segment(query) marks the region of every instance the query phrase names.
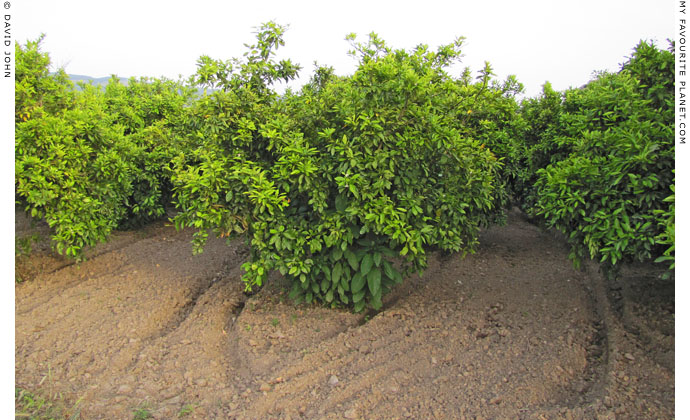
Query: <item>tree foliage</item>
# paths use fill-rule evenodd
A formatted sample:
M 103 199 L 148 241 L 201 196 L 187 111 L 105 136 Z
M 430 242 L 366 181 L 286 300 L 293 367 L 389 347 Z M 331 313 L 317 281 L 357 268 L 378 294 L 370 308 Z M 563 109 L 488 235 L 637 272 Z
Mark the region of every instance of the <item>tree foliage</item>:
M 245 62 L 235 66 L 236 72 L 227 74 L 221 90 L 200 101 L 194 124 L 199 127 L 195 135 L 203 145 L 191 155 L 177 161 L 176 198 L 181 211 L 175 219 L 178 225 L 198 227 L 197 244 L 201 246 L 211 228 L 222 236 L 246 232 L 251 248 L 251 260 L 244 265 L 247 288 L 261 285 L 270 270 L 278 270 L 293 280 L 292 297 L 332 304 L 353 304 L 357 311 L 368 305 L 380 309 L 382 295 L 411 270 L 423 270 L 429 247 L 468 252 L 474 249 L 480 227 L 501 211 L 493 204 L 500 189 L 496 182 L 500 165 L 493 153 L 477 141 L 465 136 L 456 106 L 462 99 L 462 87 L 444 70 L 459 57 L 461 40 L 433 51 L 422 45 L 413 51 L 393 50 L 373 33 L 365 44 L 350 37 L 359 66 L 351 77 L 336 77 L 326 68 L 319 68 L 311 82 L 299 92 L 277 96 L 267 89 L 270 82 L 286 78 L 282 70 L 290 66 L 274 64 L 271 52 L 251 45 Z M 273 47 L 281 44 L 281 27 L 266 25 L 257 39 L 270 39 Z M 221 66 L 202 61 L 196 79 L 209 81 L 207 69 Z M 394 258 L 403 257 L 404 266 L 398 266 Z
M 34 218 L 44 218 L 54 231 L 53 240 L 57 251 L 70 257 L 81 258 L 85 247 L 107 239 L 113 229 L 137 224 L 163 215 L 171 193 L 169 164 L 174 140 L 168 123 L 182 110 L 188 96 L 179 84 L 161 81 L 131 80 L 125 87 L 114 77 L 104 91 L 94 86 L 83 85 L 81 91 L 76 91 L 62 70 L 54 74 L 49 73 L 50 60 L 47 54 L 40 51 L 41 38 L 22 47 L 17 45 L 15 157 L 15 197 Z
M 572 247 L 571 256 L 576 262 L 588 255 L 614 267 L 623 261 L 656 259 L 673 261 L 672 248 L 664 252 L 660 245 L 671 245 L 673 241 L 673 200 L 674 170 L 673 100 L 674 96 L 673 73 L 674 54 L 642 41 L 636 48 L 633 55 L 618 73 L 601 73 L 583 88 L 568 90 L 563 96 L 562 104 L 558 107 L 555 95 L 547 91 L 539 103 L 527 102 L 524 109 L 539 136 L 534 140 L 533 159 L 536 179 L 531 193 L 532 201 L 530 211 L 566 234 Z M 541 157 L 535 156 L 538 150 L 549 151 Z
M 505 220 L 505 208 L 517 203 L 546 224 L 567 234 L 573 260 L 591 256 L 613 267 L 630 260 L 653 260 L 674 266 L 675 216 L 673 133 L 673 53 L 642 41 L 618 73 L 599 73 L 587 86 L 558 93 L 547 82 L 540 96 L 517 101 L 523 87 L 513 75 L 499 82 L 488 62 L 474 77 L 469 68 L 455 78 L 451 70 L 460 60 L 463 38 L 434 49 L 422 44 L 410 50 L 392 48 L 373 32 L 363 43 L 353 34 L 347 36 L 357 68 L 351 76 L 337 76 L 332 68 L 317 65 L 309 82 L 298 90 L 277 94 L 276 84 L 296 79 L 301 67 L 277 55 L 287 28 L 270 21 L 257 29 L 256 38 L 242 57 L 223 60 L 201 56 L 195 73 L 186 83 L 155 79 L 131 79 L 125 84 L 114 76 L 104 89 L 82 84 L 77 91 L 62 70 L 50 74 L 50 58 L 40 50 L 42 37 L 17 48 L 15 159 L 15 197 L 33 217 L 44 218 L 53 229 L 56 251 L 80 259 L 85 248 L 106 239 L 113 229 L 133 227 L 165 215 L 170 206 L 175 205 L 174 225 L 194 228 L 194 252 L 201 252 L 209 235 L 246 238 L 252 253 L 243 266 L 247 290 L 262 285 L 271 270 L 277 270 L 291 280 L 293 299 L 361 309 L 382 307 L 382 296 L 409 274 L 422 271 L 432 250 L 467 253 L 475 251 L 481 228 Z

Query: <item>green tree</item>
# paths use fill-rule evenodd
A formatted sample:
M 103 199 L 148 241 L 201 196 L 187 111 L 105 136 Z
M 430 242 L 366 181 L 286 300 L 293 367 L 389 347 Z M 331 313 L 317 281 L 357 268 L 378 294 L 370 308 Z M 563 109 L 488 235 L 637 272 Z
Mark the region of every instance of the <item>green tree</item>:
M 672 191 L 674 181 L 673 108 L 673 54 L 643 42 L 638 45 L 632 57 L 618 73 L 601 73 L 585 87 L 566 91 L 559 116 L 542 131 L 545 135 L 538 139 L 542 150 L 558 150 L 562 154 L 552 153 L 551 163 L 537 170 L 532 213 L 545 219 L 547 223 L 566 234 L 571 245 L 571 257 L 576 261 L 585 256 L 596 258 L 612 267 L 624 261 L 658 259 L 664 252 L 664 246 L 672 245 L 674 205 Z M 671 248 L 661 260 L 673 260 Z M 659 214 L 665 217 L 663 224 L 658 222 Z
M 270 270 L 278 270 L 293 281 L 292 297 L 336 305 L 354 305 L 355 310 L 381 307 L 383 295 L 407 273 L 426 267 L 426 250 L 432 247 L 453 251 L 471 252 L 475 247 L 480 226 L 488 223 L 503 210 L 495 208 L 495 197 L 501 190 L 496 181 L 501 164 L 489 149 L 463 135 L 462 122 L 453 110 L 459 99 L 460 85 L 444 70 L 459 58 L 461 40 L 433 51 L 422 45 L 411 52 L 391 49 L 373 33 L 367 43 L 357 43 L 354 36 L 349 36 L 359 67 L 351 77 L 336 77 L 328 68 L 320 68 L 303 90 L 278 97 L 267 88 L 289 66 L 277 66 L 262 43 L 267 39 L 271 48 L 282 44 L 282 27 L 265 24 L 258 36 L 258 46 L 250 46 L 245 62 L 234 61 L 233 71 L 221 71 L 222 77 L 214 78 L 218 68 L 229 69 L 229 65 L 203 60 L 200 64 L 201 81 L 223 80 L 220 91 L 201 99 L 192 120 L 197 129 L 193 136 L 200 146 L 193 154 L 177 160 L 176 198 L 182 212 L 175 218 L 176 225 L 197 227 L 196 245 L 200 247 L 211 229 L 221 236 L 244 233 L 251 246 L 251 260 L 244 264 L 246 287 L 260 286 Z M 395 262 L 401 256 L 402 267 Z
M 82 258 L 84 248 L 106 240 L 113 229 L 138 223 L 163 215 L 165 203 L 169 202 L 171 190 L 169 165 L 173 155 L 172 149 L 177 147 L 171 124 L 177 124 L 189 96 L 179 84 L 161 81 L 130 81 L 129 86 L 123 86 L 114 78 L 105 90 L 84 84 L 81 91 L 75 91 L 62 70 L 53 75 L 49 73 L 50 60 L 48 54 L 39 51 L 42 38 L 17 49 L 15 155 L 15 198 L 33 217 L 45 219 L 52 228 L 55 247 L 58 252 L 74 258 Z
M 44 114 L 55 114 L 72 106 L 74 99 L 73 85 L 62 68 L 53 74 L 50 73 L 50 58 L 48 54 L 41 51 L 41 45 L 46 35 L 42 35 L 36 40 L 27 42 L 25 46 L 15 43 L 15 123 L 20 123 Z

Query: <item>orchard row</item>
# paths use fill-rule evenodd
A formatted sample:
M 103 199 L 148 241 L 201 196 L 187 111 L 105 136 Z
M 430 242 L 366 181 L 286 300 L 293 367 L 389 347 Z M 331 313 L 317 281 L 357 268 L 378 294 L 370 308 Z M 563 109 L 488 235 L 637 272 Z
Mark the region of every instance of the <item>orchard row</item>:
M 457 78 L 448 69 L 460 59 L 462 38 L 434 50 L 422 45 L 410 51 L 391 48 L 373 33 L 364 43 L 348 35 L 358 67 L 351 76 L 339 76 L 329 67 L 317 67 L 308 83 L 297 91 L 275 92 L 275 82 L 294 80 L 301 68 L 288 60 L 277 60 L 274 53 L 283 43 L 284 27 L 271 22 L 263 25 L 242 59 L 218 60 L 202 56 L 196 73 L 187 81 L 132 79 L 124 85 L 115 77 L 105 88 L 84 85 L 77 91 L 62 72 L 49 74 L 49 55 L 40 51 L 40 40 L 16 47 L 16 199 L 33 217 L 44 219 L 52 228 L 56 251 L 79 259 L 84 249 L 106 239 L 114 229 L 131 228 L 163 216 L 173 207 L 176 228 L 194 227 L 194 250 L 200 252 L 208 235 L 245 238 L 251 248 L 250 259 L 243 265 L 246 288 L 260 286 L 272 269 L 292 278 L 292 298 L 360 309 L 380 307 L 382 296 L 407 275 L 424 270 L 429 251 L 474 252 L 481 227 L 504 221 L 507 208 L 518 204 L 535 219 L 566 234 L 574 262 L 591 257 L 614 269 L 624 262 L 654 260 L 673 268 L 674 220 L 673 72 L 675 53 L 641 41 L 618 73 L 600 73 L 584 87 L 556 93 L 547 82 L 540 97 L 518 101 L 522 86 L 514 77 L 496 81 L 488 62 L 475 76 L 467 69 Z

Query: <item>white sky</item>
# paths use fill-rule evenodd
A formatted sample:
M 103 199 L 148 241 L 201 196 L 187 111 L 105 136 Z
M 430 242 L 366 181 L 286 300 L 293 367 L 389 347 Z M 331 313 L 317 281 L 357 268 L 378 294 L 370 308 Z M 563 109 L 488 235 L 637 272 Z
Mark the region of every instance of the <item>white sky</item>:
M 55 66 L 64 67 L 68 73 L 102 77 L 116 74 L 121 77 L 142 76 L 177 78 L 194 74 L 196 59 L 203 54 L 224 59 L 243 55 L 244 43 L 253 42 L 253 29 L 269 19 L 290 27 L 285 37 L 286 46 L 279 50 L 279 58 L 289 58 L 303 67 L 301 77 L 305 80 L 312 74 L 314 61 L 335 67 L 338 74 L 350 74 L 356 62 L 347 54 L 350 45 L 343 38 L 352 31 L 362 40 L 373 30 L 392 47 L 410 49 L 422 42 L 433 47 L 451 42 L 458 36 L 466 36 L 463 63 L 476 72 L 489 60 L 500 79 L 512 73 L 525 85 L 527 96 L 537 95 L 546 79 L 558 90 L 587 83 L 594 70 L 617 70 L 640 39 L 655 40 L 660 47 L 667 48 L 666 38 L 673 38 L 674 0 L 637 1 L 609 0 L 561 1 L 557 0 L 515 1 L 370 1 L 353 0 L 349 2 L 264 0 L 220 1 L 199 0 L 183 2 L 137 1 L 124 0 L 116 2 L 27 0 L 20 3 L 15 0 L 12 9 L 19 15 L 15 21 L 15 39 L 21 43 L 45 33 L 44 50 L 50 53 Z

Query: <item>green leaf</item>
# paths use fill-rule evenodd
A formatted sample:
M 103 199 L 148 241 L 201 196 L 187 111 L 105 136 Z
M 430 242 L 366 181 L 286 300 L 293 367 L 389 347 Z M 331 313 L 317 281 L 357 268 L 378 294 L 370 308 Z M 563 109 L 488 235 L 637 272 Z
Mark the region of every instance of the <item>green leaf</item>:
M 331 279 L 332 283 L 336 284 L 339 283 L 343 271 L 343 267 L 339 261 L 338 263 L 336 263 L 332 271 L 331 275 Z
M 383 265 L 384 273 L 389 279 L 393 280 L 395 279 L 394 274 L 394 270 L 392 266 L 387 260 L 383 260 Z
M 392 250 L 391 249 L 386 247 L 387 248 L 382 248 L 382 250 L 381 250 L 384 255 L 392 258 L 397 256 L 397 253 L 396 253 Z
M 379 292 L 371 298 L 370 303 L 373 309 L 378 310 L 382 307 L 381 293 L 379 289 Z
M 381 291 L 381 273 L 380 269 L 376 268 L 368 272 L 367 278 L 367 282 L 369 290 L 372 295 L 375 295 Z
M 354 304 L 354 311 L 357 312 L 361 312 L 365 307 L 366 303 L 367 302 L 363 299 Z
M 394 280 L 396 284 L 401 284 L 403 280 L 402 275 L 398 270 L 393 270 L 394 276 Z
M 362 272 L 356 272 L 352 279 L 351 286 L 351 290 L 353 294 L 358 292 L 363 289 L 365 282 L 365 277 L 360 273 Z
M 373 260 L 376 266 L 379 267 L 381 263 L 382 255 L 380 252 L 375 252 L 373 256 Z
M 347 305 L 349 303 L 349 299 L 347 295 L 343 292 L 344 293 L 340 294 L 340 298 L 343 304 Z
M 370 254 L 366 254 L 362 259 L 361 264 L 360 271 L 363 276 L 366 276 L 370 271 L 373 264 L 373 260 Z
M 340 285 L 342 285 L 338 287 L 342 287 L 345 291 L 350 291 L 350 281 L 349 272 L 348 275 L 341 278 Z
M 352 268 L 352 269 L 356 271 L 357 270 L 359 266 L 359 262 L 356 256 L 353 252 L 348 249 L 348 250 L 344 251 L 344 255 L 346 259 Z
M 358 292 L 353 294 L 353 302 L 356 303 L 361 301 L 364 297 L 366 293 L 365 290 L 362 290 Z

